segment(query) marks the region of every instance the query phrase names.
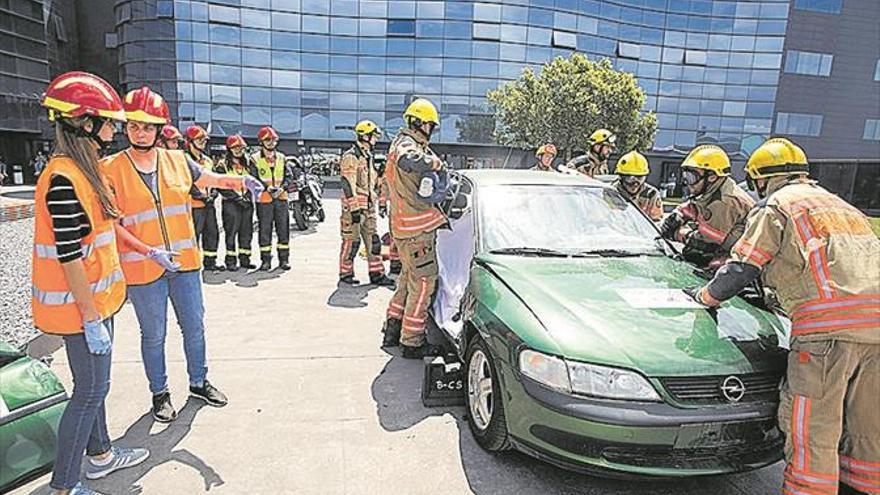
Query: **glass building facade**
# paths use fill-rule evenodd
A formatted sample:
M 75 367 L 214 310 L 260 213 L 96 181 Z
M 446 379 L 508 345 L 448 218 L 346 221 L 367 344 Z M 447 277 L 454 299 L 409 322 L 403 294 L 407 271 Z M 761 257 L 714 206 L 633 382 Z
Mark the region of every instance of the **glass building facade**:
M 657 112 L 659 126 L 655 141 L 656 150 L 687 149 L 700 142 L 721 142 L 729 151 L 750 150 L 771 132 L 789 8 L 789 0 L 495 0 L 467 1 L 355 0 L 141 0 L 116 3 L 121 80 L 126 90 L 146 82 L 164 93 L 181 125 L 210 123 L 213 135 L 239 132 L 252 137 L 261 125 L 272 124 L 286 140 L 335 141 L 350 139 L 354 121 L 367 118 L 390 130 L 402 125 L 401 112 L 414 94 L 438 102 L 443 120 L 439 142 L 465 144 L 454 122 L 470 115 L 489 115 L 486 92 L 520 75 L 524 67 L 538 68 L 552 58 L 582 51 L 592 58 L 609 58 L 619 69 L 634 73 L 648 96 L 645 110 Z

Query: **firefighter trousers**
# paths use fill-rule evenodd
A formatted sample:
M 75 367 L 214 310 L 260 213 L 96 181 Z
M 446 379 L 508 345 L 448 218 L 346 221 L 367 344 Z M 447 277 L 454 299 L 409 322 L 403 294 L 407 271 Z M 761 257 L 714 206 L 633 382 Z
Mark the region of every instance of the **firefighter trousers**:
M 400 344 L 411 347 L 419 347 L 426 341 L 427 310 L 435 290 L 438 273 L 438 267 L 436 255 L 436 230 L 408 239 L 395 239 L 402 266 L 402 270 L 397 282 L 397 288 L 389 304 L 386 317 L 402 321 Z
M 880 494 L 880 417 L 878 413 L 880 384 L 880 345 L 831 340 L 800 342 L 795 338 L 788 360 L 787 376 L 782 390 L 778 416 L 780 427 L 786 435 L 785 452 L 786 465 L 782 493 L 786 495 L 837 495 L 839 482 L 867 494 Z
M 250 264 L 252 240 L 253 236 L 253 220 L 254 210 L 253 203 L 249 201 L 224 200 L 222 206 L 222 215 L 225 238 L 226 253 L 225 260 L 227 267 L 234 267 L 239 259 L 244 268 Z
M 219 231 L 216 213 L 213 202 L 209 202 L 204 207 L 192 207 L 192 215 L 197 245 L 201 245 L 205 268 L 213 268 L 216 264 L 217 253 L 219 241 Z
M 260 258 L 264 261 L 271 259 L 273 225 L 277 238 L 276 251 L 280 263 L 287 263 L 289 259 L 290 224 L 287 201 L 275 199 L 269 203 L 257 203 L 257 212 L 259 231 Z
M 384 266 L 381 256 L 381 240 L 376 232 L 377 226 L 376 214 L 368 211 L 361 211 L 361 222 L 357 224 L 352 223 L 351 214 L 344 210 L 341 219 L 341 233 L 342 243 L 340 252 L 339 273 L 340 278 L 354 274 L 354 260 L 360 248 L 362 242 L 366 249 L 370 279 L 374 280 L 384 275 Z

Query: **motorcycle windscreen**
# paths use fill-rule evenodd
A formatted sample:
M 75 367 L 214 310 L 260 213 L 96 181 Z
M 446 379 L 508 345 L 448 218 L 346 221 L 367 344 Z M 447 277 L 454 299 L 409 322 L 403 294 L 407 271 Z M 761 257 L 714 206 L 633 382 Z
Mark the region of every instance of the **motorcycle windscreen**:
M 451 230 L 444 229 L 438 230 L 437 253 L 439 273 L 436 298 L 432 310 L 434 318 L 438 325 L 455 341 L 461 333 L 463 326 L 463 321 L 459 318 L 455 322 L 455 317 L 459 314 L 461 301 L 465 294 L 469 282 L 470 266 L 474 255 L 475 245 L 473 212 L 469 209 L 461 217 L 451 222 Z

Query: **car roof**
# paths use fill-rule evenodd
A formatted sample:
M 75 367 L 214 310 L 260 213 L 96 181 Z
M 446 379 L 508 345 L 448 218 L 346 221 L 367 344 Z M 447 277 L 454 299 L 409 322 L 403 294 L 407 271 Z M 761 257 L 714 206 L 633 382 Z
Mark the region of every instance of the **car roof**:
M 608 187 L 608 185 L 598 180 L 590 178 L 582 174 L 571 174 L 535 171 L 524 169 L 475 169 L 471 170 L 461 170 L 460 173 L 471 181 L 477 187 L 497 185 L 566 185 L 602 187 Z

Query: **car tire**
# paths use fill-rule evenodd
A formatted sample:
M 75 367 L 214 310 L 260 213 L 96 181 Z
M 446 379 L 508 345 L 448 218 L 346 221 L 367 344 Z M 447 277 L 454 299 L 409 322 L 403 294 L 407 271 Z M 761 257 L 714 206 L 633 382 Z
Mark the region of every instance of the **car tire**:
M 472 340 L 467 348 L 465 366 L 465 403 L 469 427 L 477 443 L 484 449 L 491 452 L 497 452 L 506 450 L 510 448 L 510 444 L 505 413 L 501 396 L 501 389 L 495 364 L 488 347 L 478 334 Z M 488 390 L 484 389 L 481 393 L 478 386 L 481 382 L 490 385 Z M 484 394 L 489 393 L 488 397 Z

